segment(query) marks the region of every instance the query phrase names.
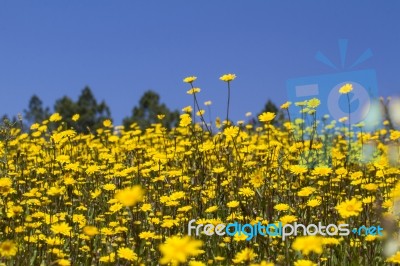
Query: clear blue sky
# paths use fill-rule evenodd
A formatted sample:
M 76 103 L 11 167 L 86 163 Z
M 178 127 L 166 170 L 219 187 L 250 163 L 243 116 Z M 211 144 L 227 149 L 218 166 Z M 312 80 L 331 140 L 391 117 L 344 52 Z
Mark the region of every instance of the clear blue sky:
M 150 88 L 161 94 L 161 100 L 171 108 L 181 108 L 192 103 L 191 97 L 185 93 L 189 86 L 181 82 L 185 76 L 195 75 L 199 78 L 197 84 L 202 90 L 199 96 L 201 102 L 211 99 L 213 115 L 225 116 L 227 86 L 217 78 L 224 73 L 235 73 L 238 77 L 232 84 L 231 117 L 236 120 L 243 119 L 247 110 L 258 114 L 269 97 L 279 105 L 287 100 L 286 81 L 291 78 L 334 73 L 341 70 L 332 69 L 314 59 L 316 52 L 321 51 L 340 67 L 340 58 L 337 40 L 343 38 L 348 39 L 347 64 L 353 63 L 368 47 L 372 50 L 374 56 L 354 69 L 372 68 L 376 70 L 380 96 L 398 95 L 400 91 L 400 1 L 221 1 L 105 1 L 101 0 L 91 1 L 72 0 L 56 1 L 29 1 L 5 0 L 0 2 L 0 113 L 16 114 L 26 108 L 30 97 L 35 93 L 52 109 L 55 100 L 67 95 L 76 100 L 84 86 L 89 85 L 98 100 L 104 99 L 110 107 L 114 120 L 119 124 L 123 117 L 129 115 L 143 93 Z

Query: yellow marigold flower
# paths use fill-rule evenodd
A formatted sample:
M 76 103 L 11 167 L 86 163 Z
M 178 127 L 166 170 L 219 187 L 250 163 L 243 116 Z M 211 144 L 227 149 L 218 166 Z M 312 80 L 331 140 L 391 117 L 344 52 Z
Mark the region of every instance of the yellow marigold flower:
M 187 113 L 191 113 L 193 109 L 192 110 L 192 106 L 187 106 L 183 108 L 182 111 L 183 112 Z
M 262 114 L 258 116 L 259 120 L 262 122 L 268 122 L 272 120 L 276 117 L 276 114 L 271 112 L 263 112 Z
M 189 76 L 183 79 L 183 82 L 188 83 L 192 83 L 198 78 L 194 76 Z
M 325 237 L 322 239 L 323 245 L 338 245 L 340 244 L 340 240 L 336 238 L 332 237 Z
M 0 178 L 0 194 L 5 196 L 9 194 L 11 192 L 12 180 L 10 178 L 6 177 L 2 178 Z
M 61 120 L 62 118 L 62 117 L 59 113 L 55 113 L 51 115 L 49 119 L 50 122 L 56 122 Z
M 12 241 L 11 240 L 7 240 L 5 241 L 0 243 L 0 256 L 3 257 L 11 257 L 15 256 L 18 250 L 18 248 L 16 244 Z
M 393 141 L 395 141 L 399 139 L 400 139 L 400 131 L 392 131 L 390 135 L 390 139 Z
M 297 217 L 293 215 L 284 215 L 286 216 L 282 216 L 280 219 L 280 221 L 281 221 L 283 225 L 292 223 L 296 221 L 297 221 Z
M 375 240 L 378 238 L 376 235 L 368 235 L 365 237 L 365 241 L 370 242 L 374 241 Z
M 116 185 L 111 183 L 110 183 L 103 185 L 103 189 L 107 191 L 111 191 L 116 189 Z
M 247 197 L 254 196 L 255 194 L 255 192 L 249 187 L 244 187 L 239 189 L 239 193 L 237 194 Z
M 212 206 L 206 209 L 205 212 L 207 213 L 211 213 L 217 210 L 218 210 L 218 206 L 214 205 L 215 206 Z
M 290 209 L 288 208 L 290 208 L 288 204 L 281 203 L 274 206 L 274 208 L 275 210 L 280 211 L 286 211 Z
M 198 261 L 190 261 L 189 264 L 189 266 L 206 266 L 206 264 L 202 262 Z
M 305 173 L 308 171 L 307 167 L 302 165 L 292 165 L 291 167 L 290 165 L 290 170 L 293 174 L 297 174 L 297 175 Z
M 358 216 L 361 211 L 363 210 L 362 206 L 362 202 L 359 201 L 355 198 L 352 199 L 344 202 L 343 202 L 336 206 L 335 209 L 338 211 L 342 218 L 348 218 L 352 216 Z
M 155 235 L 155 233 L 150 231 L 145 231 L 147 232 L 142 232 L 139 234 L 139 238 L 143 239 L 147 239 L 145 240 L 153 238 Z
M 292 248 L 295 250 L 300 251 L 303 255 L 307 255 L 312 252 L 319 254 L 321 254 L 323 250 L 322 245 L 323 247 L 323 242 L 322 237 L 316 236 L 300 236 L 295 239 L 295 240 L 292 245 Z
M 115 262 L 115 256 L 116 256 L 115 252 L 113 252 L 108 255 L 100 257 L 99 261 L 102 262 L 110 263 Z
M 236 75 L 234 74 L 224 74 L 226 75 L 222 75 L 219 79 L 225 82 L 229 82 L 234 80 L 236 77 Z
M 204 252 L 200 249 L 203 243 L 199 240 L 194 240 L 187 236 L 184 237 L 172 236 L 165 241 L 165 243 L 159 246 L 160 251 L 163 257 L 160 260 L 160 264 L 166 264 L 171 263 L 175 265 L 186 262 L 189 257 L 196 256 Z
M 332 173 L 332 169 L 328 167 L 324 166 L 319 166 L 315 168 L 312 173 L 315 176 L 328 176 Z
M 98 229 L 94 226 L 85 226 L 83 229 L 84 234 L 90 237 L 91 237 L 98 234 L 99 233 Z
M 317 266 L 317 264 L 309 260 L 301 259 L 299 260 L 298 260 L 294 262 L 294 266 Z
M 237 136 L 239 132 L 239 128 L 234 126 L 230 126 L 230 127 L 225 128 L 223 134 L 229 139 L 233 138 Z
M 201 90 L 200 88 L 192 88 L 188 90 L 187 93 L 188 94 L 192 95 L 193 94 L 199 93 Z
M 180 115 L 180 121 L 179 126 L 184 127 L 185 127 L 191 124 L 192 120 L 192 119 L 189 114 L 185 113 L 185 114 Z
M 245 249 L 236 254 L 235 258 L 232 261 L 236 264 L 238 264 L 246 262 L 250 262 L 254 260 L 257 256 L 257 255 L 253 250 L 249 248 L 245 248 Z
M 393 256 L 389 257 L 386 261 L 387 262 L 400 264 L 400 251 L 397 251 Z
M 30 129 L 33 130 L 38 129 L 40 125 L 37 123 L 35 123 L 31 125 Z
M 143 204 L 141 208 L 139 209 L 142 211 L 147 212 L 145 211 L 150 211 L 152 208 L 151 204 Z
M 132 206 L 143 200 L 144 192 L 144 190 L 138 185 L 137 185 L 130 188 L 126 188 L 116 193 L 115 197 L 119 202 L 125 206 Z
M 259 263 L 251 263 L 250 266 L 274 266 L 274 263 L 265 261 L 264 259 L 263 261 L 262 261 Z
M 160 121 L 161 120 L 165 118 L 165 114 L 158 114 L 157 117 Z
M 103 121 L 103 126 L 106 127 L 112 127 L 112 123 L 110 119 L 107 119 Z
M 197 117 L 198 116 L 200 116 L 204 115 L 205 111 L 205 110 L 202 109 L 196 112 Z
M 125 259 L 129 261 L 134 261 L 138 259 L 137 255 L 132 249 L 124 247 L 122 247 L 118 249 L 117 254 L 118 252 L 118 257 L 121 258 Z
M 339 89 L 339 93 L 342 94 L 346 94 L 350 93 L 353 89 L 353 88 L 352 84 L 348 83 L 344 85 Z
M 69 236 L 72 228 L 65 222 L 60 222 L 62 223 L 54 224 L 51 227 L 51 231 L 55 234 L 61 234 L 67 236 Z
M 318 107 L 320 104 L 320 100 L 316 98 L 314 98 L 307 101 L 307 106 L 310 108 L 314 108 L 314 109 Z
M 58 259 L 57 262 L 58 265 L 61 266 L 70 266 L 71 264 L 72 263 L 68 260 L 64 259 Z
M 291 103 L 292 102 L 287 102 L 283 104 L 279 107 L 282 109 L 288 109 L 290 107 Z
M 237 208 L 235 207 L 239 206 L 239 201 L 233 200 L 235 201 L 231 201 L 227 203 L 227 207 L 232 208 Z
M 79 120 L 80 116 L 79 114 L 74 114 L 72 117 L 72 121 L 74 121 L 75 122 Z
M 320 205 L 321 203 L 321 201 L 317 199 L 311 199 L 307 202 L 307 206 L 311 207 L 315 207 Z

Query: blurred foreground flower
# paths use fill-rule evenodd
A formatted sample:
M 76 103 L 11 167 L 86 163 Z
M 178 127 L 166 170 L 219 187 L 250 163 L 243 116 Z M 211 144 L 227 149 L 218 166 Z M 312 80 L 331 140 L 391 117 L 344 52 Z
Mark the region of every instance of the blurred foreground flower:
M 141 188 L 142 187 L 138 185 L 128 188 L 126 188 L 116 193 L 115 197 L 122 205 L 127 206 L 132 206 L 143 200 L 144 192 L 145 191 Z
M 177 236 L 172 236 L 165 241 L 165 243 L 160 245 L 159 248 L 163 256 L 160 260 L 160 264 L 166 264 L 171 263 L 172 265 L 176 265 L 186 262 L 189 257 L 196 256 L 204 252 L 200 248 L 203 243 L 199 240 L 194 240 L 187 236 L 181 238 Z

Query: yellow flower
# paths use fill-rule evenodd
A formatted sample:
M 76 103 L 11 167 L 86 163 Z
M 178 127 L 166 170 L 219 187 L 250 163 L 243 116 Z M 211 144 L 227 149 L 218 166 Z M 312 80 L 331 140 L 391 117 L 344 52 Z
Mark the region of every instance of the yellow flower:
M 0 178 L 0 194 L 5 196 L 9 194 L 11 192 L 12 188 L 11 189 L 12 184 L 12 180 L 10 178 L 4 177 L 5 178 Z
M 311 207 L 315 207 L 320 205 L 321 203 L 321 201 L 317 199 L 311 199 L 307 202 L 307 206 Z
M 245 248 L 245 249 L 236 254 L 235 258 L 232 261 L 236 264 L 247 262 L 251 262 L 253 260 L 257 257 L 257 255 L 253 250 L 249 248 Z
M 288 109 L 290 107 L 291 103 L 292 102 L 287 102 L 283 104 L 279 107 L 282 109 Z
M 83 229 L 84 234 L 90 237 L 91 237 L 98 234 L 99 233 L 98 229 L 94 226 L 85 226 Z
M 217 210 L 218 210 L 218 206 L 214 205 L 215 206 L 212 206 L 206 209 L 205 212 L 207 213 L 211 213 Z
M 116 256 L 115 252 L 113 252 L 108 255 L 100 257 L 99 261 L 101 262 L 105 262 L 107 263 L 112 262 L 110 263 L 115 262 L 115 256 Z
M 104 185 L 103 184 L 103 189 L 107 191 L 111 191 L 116 189 L 116 188 L 115 184 L 109 183 Z
M 155 233 L 150 231 L 145 231 L 147 232 L 142 232 L 139 234 L 139 238 L 143 239 L 147 239 L 145 240 L 153 238 L 155 235 Z
M 233 81 L 236 77 L 236 75 L 234 74 L 224 74 L 226 75 L 222 75 L 220 78 L 220 80 L 225 81 L 223 82 L 228 82 Z
M 79 120 L 80 116 L 79 114 L 74 114 L 72 117 L 72 121 L 74 121 L 75 122 Z
M 11 257 L 15 256 L 18 250 L 17 246 L 14 242 L 10 240 L 3 241 L 5 242 L 0 243 L 0 253 L 1 257 Z
M 283 225 L 292 223 L 296 221 L 297 221 L 297 217 L 293 215 L 285 215 L 281 217 L 280 220 L 281 221 Z
M 58 259 L 57 262 L 58 265 L 61 266 L 70 266 L 71 264 L 72 263 L 68 260 L 64 259 Z
M 305 173 L 308 171 L 307 167 L 302 165 L 292 165 L 291 167 L 290 165 L 290 170 L 293 174 L 297 174 L 297 175 Z
M 294 262 L 294 266 L 317 266 L 317 264 L 309 260 L 299 259 L 301 260 L 298 260 Z
M 192 120 L 192 119 L 189 114 L 185 113 L 186 114 L 181 114 L 180 117 L 180 121 L 179 126 L 184 127 L 185 127 L 191 124 Z
M 390 139 L 393 141 L 395 141 L 399 139 L 400 139 L 400 131 L 392 131 L 390 135 Z
M 51 231 L 55 234 L 61 234 L 67 236 L 69 236 L 72 228 L 65 222 L 60 222 L 62 223 L 54 224 L 51 227 Z
M 339 89 L 339 93 L 342 94 L 347 94 L 353 90 L 352 84 L 348 83 L 344 85 Z
M 336 206 L 335 209 L 338 211 L 342 218 L 348 218 L 352 216 L 358 216 L 361 211 L 363 210 L 362 206 L 362 202 L 359 201 L 355 198 L 352 199 L 344 202 L 343 202 Z
M 276 114 L 271 112 L 264 112 L 260 115 L 258 116 L 260 117 L 258 117 L 261 122 L 268 122 L 272 120 L 276 117 Z
M 230 126 L 230 127 L 225 128 L 223 134 L 229 139 L 233 138 L 237 136 L 239 132 L 239 128 L 234 126 Z
M 239 201 L 234 201 L 236 200 L 232 201 L 231 201 L 227 203 L 227 207 L 232 208 L 237 208 L 235 207 L 239 206 Z
M 307 103 L 307 106 L 310 108 L 317 108 L 320 104 L 320 100 L 316 98 L 312 98 L 314 99 L 310 99 Z
M 116 198 L 122 205 L 127 206 L 132 206 L 143 200 L 144 192 L 140 185 L 137 185 L 132 187 L 123 189 L 123 190 L 117 192 L 115 196 L 115 200 Z
M 59 113 L 55 113 L 51 115 L 49 119 L 49 121 L 54 122 L 60 121 L 62 118 L 62 117 Z
M 300 251 L 303 255 L 307 255 L 311 252 L 318 253 L 316 254 L 321 254 L 323 250 L 322 246 L 323 242 L 322 237 L 316 236 L 300 236 L 295 239 L 295 240 L 292 245 L 292 248 L 295 250 Z
M 117 254 L 118 252 L 118 257 L 121 258 L 125 259 L 129 261 L 134 261 L 138 259 L 137 255 L 132 249 L 124 247 L 122 247 L 118 249 Z
M 274 209 L 280 211 L 285 211 L 289 210 L 289 205 L 282 203 L 276 205 L 275 204 Z
M 189 76 L 185 78 L 184 77 L 183 82 L 187 83 L 191 83 L 195 81 L 197 78 L 198 77 L 193 76 Z
M 193 94 L 199 93 L 201 90 L 200 88 L 192 88 L 188 90 L 187 93 L 188 94 L 192 95 Z
M 112 123 L 110 119 L 107 119 L 103 121 L 103 126 L 106 127 L 112 127 Z
M 187 261 L 188 257 L 196 256 L 204 252 L 200 249 L 203 243 L 199 240 L 194 240 L 187 236 L 184 237 L 172 236 L 165 241 L 165 243 L 160 245 L 159 249 L 163 256 L 160 260 L 160 264 L 166 264 L 170 263 L 173 265 L 178 265 L 179 263 L 183 263 Z
M 400 251 L 397 251 L 393 256 L 389 257 L 386 261 L 387 262 L 400 264 Z

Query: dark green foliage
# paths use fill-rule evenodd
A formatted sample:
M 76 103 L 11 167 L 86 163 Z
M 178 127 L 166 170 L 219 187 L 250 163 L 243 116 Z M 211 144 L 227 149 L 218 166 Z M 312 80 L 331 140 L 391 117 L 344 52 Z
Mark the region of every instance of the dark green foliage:
M 48 107 L 43 107 L 43 104 L 41 100 L 37 95 L 33 95 L 30 100 L 28 105 L 28 109 L 24 109 L 24 117 L 27 122 L 31 124 L 40 122 L 48 118 L 50 114 L 50 111 Z
M 179 120 L 179 112 L 176 110 L 171 112 L 168 107 L 163 103 L 160 104 L 160 96 L 156 92 L 149 90 L 143 94 L 139 102 L 139 106 L 135 106 L 132 111 L 132 116 L 124 118 L 123 123 L 127 130 L 132 123 L 136 123 L 143 129 L 149 127 L 153 123 L 160 122 L 156 115 L 162 114 L 166 116 L 161 120 L 162 125 L 169 129 L 172 127 L 176 126 Z
M 89 87 L 85 87 L 82 91 L 76 103 L 66 95 L 60 99 L 56 101 L 54 108 L 55 112 L 58 112 L 63 117 L 63 121 L 65 121 L 69 127 L 73 126 L 77 131 L 82 132 L 86 132 L 89 130 L 94 130 L 102 126 L 102 122 L 106 119 L 110 119 L 110 109 L 104 101 L 98 103 L 94 96 Z M 79 120 L 75 122 L 71 120 L 74 114 L 79 114 L 80 116 Z

